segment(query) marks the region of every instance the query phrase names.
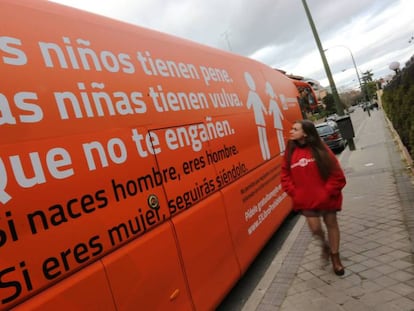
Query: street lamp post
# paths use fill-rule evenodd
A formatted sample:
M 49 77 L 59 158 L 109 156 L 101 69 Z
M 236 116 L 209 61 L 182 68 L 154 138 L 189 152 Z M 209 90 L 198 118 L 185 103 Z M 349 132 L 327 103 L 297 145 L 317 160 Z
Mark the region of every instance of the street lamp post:
M 353 64 L 357 77 L 362 95 L 366 94 L 362 85 L 359 73 L 354 56 L 351 50 L 351 49 L 344 45 L 336 45 L 325 49 L 324 52 L 328 51 L 330 49 L 337 47 L 341 47 L 347 49 L 350 54 Z M 367 107 L 367 111 L 369 116 L 370 116 L 369 107 Z M 366 95 L 365 97 L 367 97 Z
M 230 43 L 228 31 L 226 29 L 226 31 L 221 34 L 224 36 L 224 37 L 227 43 L 229 50 L 230 51 L 232 51 L 232 48 Z

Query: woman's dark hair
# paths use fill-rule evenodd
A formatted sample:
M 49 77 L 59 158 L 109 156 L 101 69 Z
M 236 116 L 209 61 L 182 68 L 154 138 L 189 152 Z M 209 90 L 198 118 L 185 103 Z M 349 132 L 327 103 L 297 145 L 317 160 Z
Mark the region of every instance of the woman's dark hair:
M 294 122 L 301 124 L 303 130 L 306 135 L 304 138 L 305 140 L 305 144 L 310 147 L 321 177 L 325 180 L 327 179 L 334 165 L 334 163 L 325 144 L 320 137 L 313 122 L 308 120 L 299 120 Z M 298 146 L 298 142 L 289 139 L 287 146 L 286 159 L 290 167 L 291 157 L 293 152 Z

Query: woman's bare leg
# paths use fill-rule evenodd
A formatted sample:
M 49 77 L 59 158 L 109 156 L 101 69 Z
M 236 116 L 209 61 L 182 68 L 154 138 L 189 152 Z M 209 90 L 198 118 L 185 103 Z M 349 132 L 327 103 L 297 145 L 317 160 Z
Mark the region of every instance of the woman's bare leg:
M 328 239 L 331 250 L 331 252 L 335 254 L 339 252 L 340 237 L 340 233 L 337 218 L 336 213 L 328 213 L 323 216 L 324 222 L 326 226 L 328 234 Z
M 326 241 L 325 236 L 324 230 L 323 230 L 321 221 L 320 217 L 314 217 L 306 216 L 307 223 L 313 235 L 314 236 L 321 242 L 321 246 L 322 250 L 321 257 L 326 260 L 330 259 L 329 258 L 330 249 L 329 246 Z
M 312 233 L 312 234 L 321 239 L 323 238 L 324 240 L 324 233 L 320 217 L 306 217 L 307 223 Z
M 336 215 L 336 213 L 326 213 L 323 217 L 328 233 L 328 238 L 331 250 L 331 259 L 333 267 L 335 274 L 340 275 L 344 275 L 344 268 L 341 262 L 339 255 L 340 233 Z

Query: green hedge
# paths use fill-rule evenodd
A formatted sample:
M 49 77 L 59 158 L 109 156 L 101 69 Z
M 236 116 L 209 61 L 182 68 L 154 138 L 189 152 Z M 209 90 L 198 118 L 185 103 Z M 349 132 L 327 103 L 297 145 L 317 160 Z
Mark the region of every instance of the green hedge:
M 386 113 L 400 137 L 402 142 L 407 149 L 413 159 L 414 159 L 414 63 L 410 66 L 405 68 L 398 74 L 392 80 L 384 89 L 382 100 L 383 106 Z

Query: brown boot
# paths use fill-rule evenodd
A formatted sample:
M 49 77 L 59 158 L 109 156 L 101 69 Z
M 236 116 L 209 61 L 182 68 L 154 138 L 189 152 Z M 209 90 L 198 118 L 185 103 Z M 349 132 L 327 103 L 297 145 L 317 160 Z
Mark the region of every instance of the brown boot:
M 340 276 L 344 275 L 345 271 L 340 259 L 339 254 L 340 253 L 331 253 L 331 259 L 334 273 L 339 276 Z

